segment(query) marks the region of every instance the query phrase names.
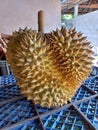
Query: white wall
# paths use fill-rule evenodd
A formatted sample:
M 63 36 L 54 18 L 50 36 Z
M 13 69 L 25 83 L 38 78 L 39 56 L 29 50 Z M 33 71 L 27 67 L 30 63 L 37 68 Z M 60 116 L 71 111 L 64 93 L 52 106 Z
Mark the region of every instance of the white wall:
M 24 28 L 25 26 L 32 27 L 34 30 L 38 28 L 37 21 L 37 14 L 39 10 L 44 10 L 45 14 L 45 32 L 49 32 L 49 31 L 58 27 L 59 25 L 60 27 L 60 15 L 61 11 L 60 6 L 60 1 L 58 0 L 0 0 L 0 33 L 6 33 L 10 34 L 13 31 L 19 28 L 20 27 Z
M 75 27 L 77 31 L 81 31 L 85 37 L 86 35 L 89 42 L 90 41 L 93 46 L 94 46 L 96 50 L 98 50 L 97 46 L 98 48 L 98 11 L 94 11 L 94 12 L 82 15 L 77 17 L 70 21 L 67 21 L 67 24 L 68 22 L 70 26 L 70 24 L 74 26 L 72 27 Z

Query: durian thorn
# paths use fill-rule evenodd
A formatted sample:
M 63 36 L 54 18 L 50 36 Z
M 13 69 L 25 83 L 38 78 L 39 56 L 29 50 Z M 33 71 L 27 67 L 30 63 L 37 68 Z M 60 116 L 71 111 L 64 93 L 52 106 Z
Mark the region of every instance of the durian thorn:
M 83 34 L 84 33 L 78 32 L 78 37 L 81 38 Z

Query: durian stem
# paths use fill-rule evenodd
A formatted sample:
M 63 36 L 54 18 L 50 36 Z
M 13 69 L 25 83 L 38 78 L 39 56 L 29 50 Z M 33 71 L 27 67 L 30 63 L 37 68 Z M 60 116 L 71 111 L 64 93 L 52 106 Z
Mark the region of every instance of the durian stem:
M 38 32 L 40 32 L 44 33 L 44 11 L 42 10 L 41 9 L 38 13 Z

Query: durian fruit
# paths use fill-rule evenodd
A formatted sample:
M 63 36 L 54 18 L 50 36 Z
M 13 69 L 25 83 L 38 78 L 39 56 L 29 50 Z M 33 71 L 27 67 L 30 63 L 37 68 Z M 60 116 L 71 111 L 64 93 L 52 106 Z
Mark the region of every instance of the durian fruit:
M 83 37 L 81 33 L 77 33 L 75 29 L 74 29 L 67 31 L 64 27 L 60 30 L 53 31 L 52 33 L 48 34 L 42 34 L 44 33 L 34 31 L 30 29 L 24 28 L 26 29 L 19 29 L 19 31 L 15 31 L 11 37 L 7 45 L 7 54 L 6 52 L 7 59 L 18 81 L 18 83 L 17 83 L 21 89 L 22 93 L 26 95 L 28 99 L 34 100 L 35 104 L 39 104 L 42 106 L 54 107 L 55 106 L 60 106 L 67 103 L 68 99 L 70 101 L 77 89 L 80 85 L 83 80 L 86 79 L 89 74 L 91 70 L 92 62 L 93 58 L 92 57 L 93 52 L 92 51 L 89 42 L 87 42 L 85 37 Z
M 55 53 L 52 55 L 56 62 L 56 64 L 55 65 L 58 71 L 61 75 L 60 75 L 64 81 L 62 82 L 66 82 L 67 80 L 66 86 L 70 86 L 70 90 L 71 88 L 74 89 L 76 91 L 79 86 L 80 84 L 81 86 L 81 82 L 86 79 L 91 71 L 92 61 L 94 60 L 93 55 L 92 47 L 88 41 L 87 42 L 86 37 L 83 37 L 81 32 L 77 33 L 75 29 L 72 29 L 68 31 L 67 32 L 66 28 L 62 27 L 61 30 L 56 29 L 58 30 L 52 32 L 52 33 L 47 35 L 46 38 L 47 36 L 48 41 L 51 45 L 54 50 Z

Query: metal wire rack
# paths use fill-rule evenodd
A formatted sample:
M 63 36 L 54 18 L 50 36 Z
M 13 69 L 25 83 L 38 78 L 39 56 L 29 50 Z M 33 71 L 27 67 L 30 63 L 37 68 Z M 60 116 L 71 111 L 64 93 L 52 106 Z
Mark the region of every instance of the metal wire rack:
M 82 84 L 72 99 L 72 101 L 65 105 L 61 107 L 53 108 L 41 107 L 39 104 L 35 105 L 31 100 L 27 100 L 27 98 L 22 94 L 20 89 L 16 84 L 16 80 L 13 75 L 9 75 L 5 76 L 1 76 L 0 79 L 0 129 L 3 130 L 98 130 L 98 76 L 90 77 L 85 81 Z

